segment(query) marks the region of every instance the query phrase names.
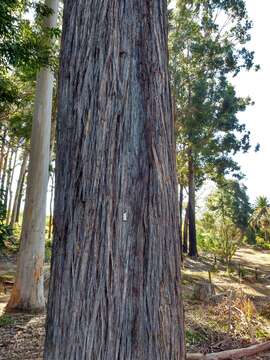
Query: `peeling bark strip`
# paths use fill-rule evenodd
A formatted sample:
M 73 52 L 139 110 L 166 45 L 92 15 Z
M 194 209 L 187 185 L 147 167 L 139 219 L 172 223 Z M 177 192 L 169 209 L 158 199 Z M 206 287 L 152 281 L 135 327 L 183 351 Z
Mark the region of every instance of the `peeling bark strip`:
M 48 309 L 45 360 L 152 360 L 184 360 L 183 321 L 180 287 L 180 249 L 174 152 L 174 139 L 167 66 L 167 2 L 163 0 L 91 0 L 85 1 L 65 0 L 59 91 L 59 110 L 57 132 L 56 188 L 53 257 Z

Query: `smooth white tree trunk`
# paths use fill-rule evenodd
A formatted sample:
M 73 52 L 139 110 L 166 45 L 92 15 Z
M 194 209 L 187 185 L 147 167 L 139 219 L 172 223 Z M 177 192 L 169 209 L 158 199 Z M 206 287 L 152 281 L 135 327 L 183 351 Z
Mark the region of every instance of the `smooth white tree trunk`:
M 43 277 L 44 249 L 46 210 L 46 199 L 49 169 L 50 145 L 52 102 L 54 75 L 50 68 L 42 68 L 37 76 L 35 104 L 31 138 L 31 145 L 25 205 L 23 218 L 23 222 L 17 271 L 15 282 L 11 297 L 6 310 L 41 311 L 45 308 Z M 46 0 L 45 5 L 52 9 L 53 13 L 45 21 L 45 26 L 51 28 L 56 27 L 57 22 L 58 4 L 58 0 Z

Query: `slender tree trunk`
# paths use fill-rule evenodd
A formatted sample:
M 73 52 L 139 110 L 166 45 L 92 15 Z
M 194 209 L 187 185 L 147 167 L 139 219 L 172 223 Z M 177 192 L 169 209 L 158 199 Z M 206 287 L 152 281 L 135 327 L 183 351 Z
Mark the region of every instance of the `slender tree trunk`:
M 195 207 L 195 173 L 193 157 L 191 152 L 190 150 L 188 164 L 188 168 L 189 192 L 188 190 L 189 196 L 189 201 L 188 203 L 189 209 L 188 213 L 189 217 L 189 256 L 194 257 L 198 256 L 197 249 L 196 228 Z
M 184 225 L 183 234 L 183 253 L 187 254 L 188 250 L 188 229 L 189 217 L 188 213 L 189 209 L 188 210 L 189 206 L 188 205 L 185 211 Z
M 54 191 L 54 176 L 51 177 L 52 184 L 51 188 L 50 201 L 50 208 L 49 221 L 48 238 L 50 241 L 52 237 L 53 220 L 53 207 Z
M 13 228 L 16 222 L 16 218 L 18 210 L 19 204 L 20 195 L 22 191 L 23 183 L 26 170 L 27 166 L 28 158 L 28 152 L 26 149 L 23 154 L 21 167 L 20 170 L 15 196 L 13 205 L 12 214 L 11 212 L 10 226 Z
M 7 309 L 11 310 L 15 309 L 27 311 L 43 311 L 45 304 L 43 282 L 44 247 L 45 235 L 46 209 L 46 200 L 49 170 L 50 144 L 52 103 L 53 81 L 53 71 L 49 68 L 42 68 L 37 77 L 35 105 L 31 139 L 31 145 L 26 195 L 19 255 L 16 278 L 11 297 L 8 304 Z M 48 17 L 45 21 L 45 26 L 51 28 L 56 26 L 58 9 L 58 0 L 46 0 L 44 4 L 53 10 L 53 14 Z
M 179 195 L 179 212 L 180 220 L 179 224 L 180 232 L 180 241 L 182 252 L 183 250 L 183 186 L 184 185 L 180 184 Z
M 3 166 L 2 170 L 1 185 L 1 189 L 4 193 L 5 190 L 5 188 L 7 173 L 8 161 L 10 149 L 10 147 L 8 147 L 5 154 L 4 155 Z
M 10 180 L 9 187 L 9 192 L 8 190 L 9 196 L 8 206 L 7 217 L 7 224 L 9 224 L 11 214 L 11 210 L 13 198 L 13 192 L 12 188 L 14 176 L 15 169 L 16 167 L 18 151 L 18 146 L 15 151 L 13 164 L 12 167 Z
M 5 148 L 6 138 L 7 130 L 8 129 L 4 128 L 3 132 L 3 136 L 1 133 L 1 142 L 0 159 L 0 179 L 2 179 L 2 173 L 3 175 L 2 169 L 3 171 L 3 166 L 5 154 Z
M 19 223 L 20 219 L 20 211 L 23 198 L 24 194 L 25 186 L 25 180 L 27 177 L 27 167 L 26 170 L 23 176 L 23 178 L 19 194 L 19 197 L 17 211 L 15 221 L 15 223 Z
M 11 184 L 12 168 L 12 164 L 14 152 L 14 150 L 11 145 L 10 149 L 10 153 L 8 157 L 6 173 L 6 180 L 4 185 L 5 193 L 4 200 L 4 204 L 6 212 L 6 220 L 7 222 L 8 212 L 8 201 L 10 189 Z
M 94 1 L 66 0 L 64 8 L 63 32 L 60 70 L 54 222 L 54 238 L 44 360 L 143 360 L 181 360 L 185 358 L 184 349 L 183 320 L 180 286 L 180 262 L 179 211 L 177 197 L 172 110 L 169 90 L 167 52 L 167 0 L 106 0 L 98 3 Z

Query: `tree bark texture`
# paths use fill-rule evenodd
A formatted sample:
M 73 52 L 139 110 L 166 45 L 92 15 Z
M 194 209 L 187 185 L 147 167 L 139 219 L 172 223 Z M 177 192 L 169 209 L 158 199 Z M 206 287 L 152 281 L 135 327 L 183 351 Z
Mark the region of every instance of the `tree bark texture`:
M 64 11 L 59 90 L 53 253 L 49 296 L 44 360 L 153 360 L 184 360 L 183 314 L 180 287 L 180 253 L 179 222 L 174 151 L 174 128 L 168 78 L 167 47 L 167 2 L 163 0 L 118 0 L 90 1 L 66 0 Z
M 43 68 L 38 72 L 36 87 L 35 107 L 34 112 L 31 139 L 31 146 L 27 182 L 26 199 L 25 203 L 19 255 L 15 282 L 9 302 L 7 306 L 7 310 L 42 311 L 45 306 L 43 279 L 43 265 L 44 261 L 46 206 L 47 189 L 49 170 L 51 121 L 52 103 L 53 81 L 53 71 L 49 68 Z M 58 9 L 58 0 L 46 0 L 45 5 L 52 9 L 53 13 L 45 20 L 45 26 L 51 28 L 56 26 Z
M 189 209 L 188 213 L 189 219 L 189 256 L 194 257 L 198 256 L 197 249 L 196 227 L 195 206 L 195 172 L 194 163 L 192 155 L 192 154 L 191 150 L 189 154 L 188 167 L 188 177 L 189 185 L 188 183 L 189 189 L 189 200 L 188 205 Z

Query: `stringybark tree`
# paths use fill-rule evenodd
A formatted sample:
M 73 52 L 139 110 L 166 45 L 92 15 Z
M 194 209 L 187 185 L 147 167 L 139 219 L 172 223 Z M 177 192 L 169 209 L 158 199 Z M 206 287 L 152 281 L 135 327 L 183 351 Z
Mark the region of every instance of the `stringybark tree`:
M 18 262 L 15 282 L 11 296 L 7 306 L 8 311 L 18 310 L 29 311 L 43 311 L 45 304 L 43 278 L 43 271 L 45 240 L 46 200 L 49 169 L 51 121 L 53 84 L 54 77 L 53 72 L 49 67 L 44 67 L 39 72 L 37 76 L 36 92 L 32 131 L 31 138 L 31 144 L 25 204 Z M 45 19 L 45 27 L 50 28 L 56 28 L 58 9 L 58 0 L 46 0 L 45 4 L 48 8 L 52 9 L 52 13 Z
M 93 1 L 65 0 L 60 72 L 57 144 L 54 239 L 44 359 L 48 360 L 115 359 L 123 360 L 162 359 L 179 360 L 184 359 L 183 319 L 180 286 L 180 253 L 179 222 L 174 151 L 174 129 L 168 79 L 167 48 L 167 0 L 105 0 L 101 2 Z

